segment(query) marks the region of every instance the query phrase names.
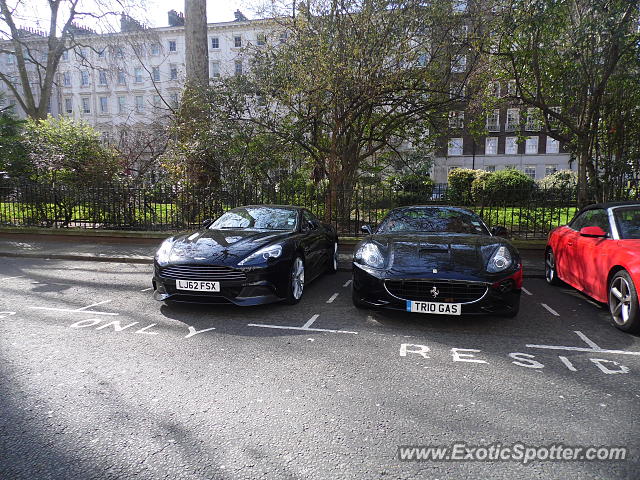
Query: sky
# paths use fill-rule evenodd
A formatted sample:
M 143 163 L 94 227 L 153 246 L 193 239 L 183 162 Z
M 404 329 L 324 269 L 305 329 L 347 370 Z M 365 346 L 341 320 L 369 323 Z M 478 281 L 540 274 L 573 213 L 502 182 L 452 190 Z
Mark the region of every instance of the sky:
M 118 11 L 123 10 L 117 7 L 119 1 L 132 7 L 130 14 L 142 23 L 152 27 L 159 27 L 168 26 L 167 12 L 172 9 L 184 13 L 184 0 L 79 0 L 83 10 L 94 13 L 107 11 L 105 5 L 110 9 Z M 230 21 L 234 20 L 234 12 L 239 9 L 246 17 L 250 19 L 259 17 L 256 6 L 265 0 L 207 0 L 207 19 L 209 23 Z M 16 25 L 48 30 L 49 9 L 47 0 L 8 0 L 9 6 L 19 4 Z M 107 28 L 103 23 L 90 18 L 86 18 L 78 23 L 103 32 Z M 110 16 L 111 29 L 119 29 L 119 18 L 115 16 Z M 0 30 L 5 31 L 5 26 L 0 23 Z

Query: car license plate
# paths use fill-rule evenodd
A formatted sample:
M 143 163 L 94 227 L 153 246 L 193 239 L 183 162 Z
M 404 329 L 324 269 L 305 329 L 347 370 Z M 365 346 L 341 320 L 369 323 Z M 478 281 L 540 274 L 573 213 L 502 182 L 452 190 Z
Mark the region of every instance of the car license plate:
M 201 291 L 216 292 L 220 292 L 220 282 L 201 281 L 185 280 L 176 280 L 176 287 L 178 290 Z
M 410 301 L 406 301 L 406 307 L 407 311 L 414 313 L 436 314 L 447 315 L 461 315 L 461 304 L 432 302 Z

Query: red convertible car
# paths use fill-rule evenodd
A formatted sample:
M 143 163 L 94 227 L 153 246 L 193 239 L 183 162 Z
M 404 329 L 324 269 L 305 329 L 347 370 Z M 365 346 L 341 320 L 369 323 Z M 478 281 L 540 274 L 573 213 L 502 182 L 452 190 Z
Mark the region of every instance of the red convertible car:
M 638 286 L 640 286 L 640 202 L 594 204 L 582 209 L 568 225 L 559 227 L 550 232 L 547 243 L 545 255 L 545 267 L 546 279 L 549 284 L 558 284 L 562 281 L 583 292 L 597 301 L 608 304 L 614 324 L 619 329 L 630 332 L 640 332 L 640 319 L 638 299 Z

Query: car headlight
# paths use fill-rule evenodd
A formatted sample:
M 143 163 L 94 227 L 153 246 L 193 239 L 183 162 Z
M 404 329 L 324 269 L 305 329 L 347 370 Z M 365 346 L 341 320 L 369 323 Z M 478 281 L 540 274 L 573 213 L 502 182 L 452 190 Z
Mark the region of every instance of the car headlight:
M 504 246 L 500 246 L 495 252 L 490 259 L 487 265 L 487 271 L 490 273 L 495 273 L 503 271 L 509 268 L 512 264 L 512 257 L 510 253 L 508 248 Z
M 253 253 L 238 263 L 238 265 L 257 264 L 264 263 L 270 258 L 277 258 L 281 256 L 283 248 L 281 244 L 277 244 L 262 248 Z
M 359 247 L 354 256 L 355 262 L 363 264 L 375 268 L 382 268 L 385 262 L 384 258 L 377 245 L 370 243 L 365 243 Z
M 173 245 L 173 238 L 169 238 L 163 242 L 158 250 L 155 255 L 155 259 L 158 264 L 162 266 L 167 265 L 170 259 L 170 255 Z

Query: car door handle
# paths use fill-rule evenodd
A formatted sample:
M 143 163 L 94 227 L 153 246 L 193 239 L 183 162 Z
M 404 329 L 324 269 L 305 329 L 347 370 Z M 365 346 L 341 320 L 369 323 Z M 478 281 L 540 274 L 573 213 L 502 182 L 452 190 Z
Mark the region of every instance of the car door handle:
M 568 246 L 573 246 L 574 245 L 573 242 L 568 242 Z

